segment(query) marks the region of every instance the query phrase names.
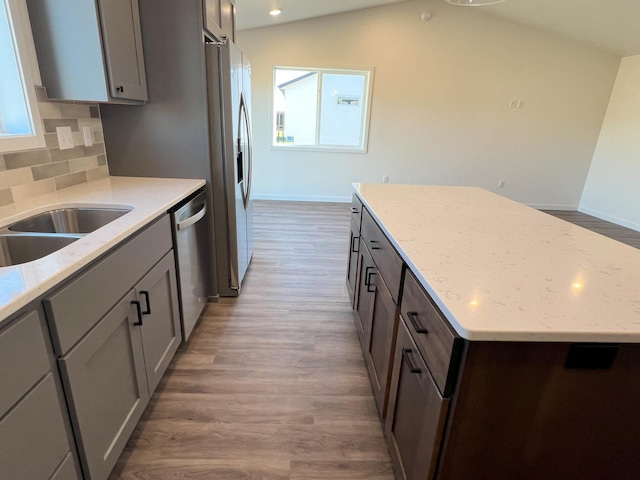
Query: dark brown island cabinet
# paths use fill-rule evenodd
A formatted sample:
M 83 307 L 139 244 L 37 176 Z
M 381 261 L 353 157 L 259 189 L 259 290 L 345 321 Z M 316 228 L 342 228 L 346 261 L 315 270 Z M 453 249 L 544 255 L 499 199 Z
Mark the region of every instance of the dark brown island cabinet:
M 398 480 L 640 480 L 640 345 L 557 342 L 469 341 L 459 336 L 423 287 L 362 200 L 354 194 L 347 272 L 347 289 L 352 299 L 355 323 Z

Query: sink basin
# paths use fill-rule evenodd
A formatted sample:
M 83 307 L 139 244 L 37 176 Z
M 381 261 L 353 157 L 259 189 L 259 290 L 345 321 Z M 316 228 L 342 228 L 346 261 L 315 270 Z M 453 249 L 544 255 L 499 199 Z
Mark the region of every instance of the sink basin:
M 26 234 L 22 235 L 10 234 L 0 234 L 0 267 L 16 265 L 36 260 L 52 253 L 62 248 L 79 239 L 79 236 L 61 235 L 40 235 Z
M 8 231 L 19 232 L 55 233 L 86 234 L 92 232 L 129 212 L 129 209 L 119 208 L 97 208 L 75 207 L 68 207 L 43 212 L 12 224 L 7 227 Z

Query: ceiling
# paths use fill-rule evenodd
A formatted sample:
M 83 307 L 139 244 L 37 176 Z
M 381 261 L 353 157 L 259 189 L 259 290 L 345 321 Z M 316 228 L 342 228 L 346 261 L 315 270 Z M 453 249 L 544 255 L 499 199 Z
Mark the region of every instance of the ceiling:
M 640 0 L 508 0 L 501 4 L 479 7 L 465 7 L 446 5 L 443 0 L 425 0 L 416 2 L 426 10 L 438 8 L 473 8 L 477 12 L 494 16 L 525 25 L 546 30 L 574 41 L 606 52 L 618 56 L 626 56 L 640 54 Z M 409 0 L 236 0 L 237 12 L 237 29 L 241 30 L 261 27 L 366 8 L 404 2 Z M 271 17 L 268 13 L 268 9 L 278 7 L 284 11 L 280 17 Z

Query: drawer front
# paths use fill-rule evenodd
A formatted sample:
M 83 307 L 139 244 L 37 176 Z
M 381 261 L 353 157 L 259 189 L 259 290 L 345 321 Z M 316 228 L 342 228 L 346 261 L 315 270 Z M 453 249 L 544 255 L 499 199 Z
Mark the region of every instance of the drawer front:
M 455 375 L 458 365 L 457 359 L 463 341 L 453 332 L 444 318 L 432 301 L 419 284 L 412 272 L 407 271 L 404 284 L 401 311 L 401 315 L 425 360 L 432 375 L 441 392 L 447 396 L 451 393 L 455 382 Z
M 0 332 L 0 388 L 2 392 L 0 396 L 0 418 L 4 415 L 19 399 L 49 371 L 50 367 L 45 341 L 38 311 L 34 310 L 20 317 L 9 326 Z
M 361 236 L 362 240 L 370 250 L 374 261 L 395 302 L 398 303 L 399 299 L 402 274 L 402 260 L 382 231 L 378 226 L 368 211 L 364 208 L 362 222 L 362 232 Z
M 441 396 L 405 325 L 400 321 L 394 358 L 388 413 L 385 425 L 385 431 L 398 477 L 404 480 L 420 480 L 433 478 L 441 445 L 450 400 Z
M 133 285 L 165 255 L 172 247 L 170 218 L 166 216 L 129 240 L 97 264 L 91 267 L 84 273 L 64 286 L 44 301 L 47 316 L 50 322 L 54 347 L 58 355 L 63 355 L 121 298 L 131 289 Z
M 69 453 L 70 448 L 53 376 L 50 374 L 31 391 L 0 423 L 0 478 L 15 480 L 47 479 L 51 477 L 63 460 Z
M 50 480 L 66 480 L 79 479 L 81 478 L 79 474 L 72 456 L 70 452 L 61 465 L 56 471 L 53 475 Z
M 351 212 L 351 216 L 352 220 L 357 228 L 358 232 L 360 230 L 361 226 L 363 207 L 362 203 L 358 197 L 353 193 L 352 199 Z

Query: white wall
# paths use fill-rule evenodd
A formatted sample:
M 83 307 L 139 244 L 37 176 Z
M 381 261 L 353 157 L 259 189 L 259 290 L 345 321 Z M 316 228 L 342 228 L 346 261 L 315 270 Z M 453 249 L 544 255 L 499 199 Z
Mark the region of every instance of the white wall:
M 579 210 L 640 231 L 640 54 L 622 59 L 617 77 L 600 134 L 580 204 Z
M 619 64 L 619 58 L 599 53 L 532 29 L 486 16 L 480 9 L 451 6 L 440 0 L 410 2 L 237 33 L 238 42 L 252 61 L 254 153 L 254 191 L 257 198 L 278 198 L 336 200 L 349 198 L 351 182 L 378 182 L 388 174 L 392 183 L 412 183 L 480 186 L 525 203 L 548 208 L 577 208 Z M 286 152 L 270 149 L 270 99 L 274 65 L 322 67 L 375 67 L 368 153 Z M 524 99 L 524 109 L 509 109 L 509 99 Z M 433 15 L 431 22 L 421 22 L 420 13 L 427 8 Z M 505 189 L 497 190 L 498 179 L 506 179 Z

